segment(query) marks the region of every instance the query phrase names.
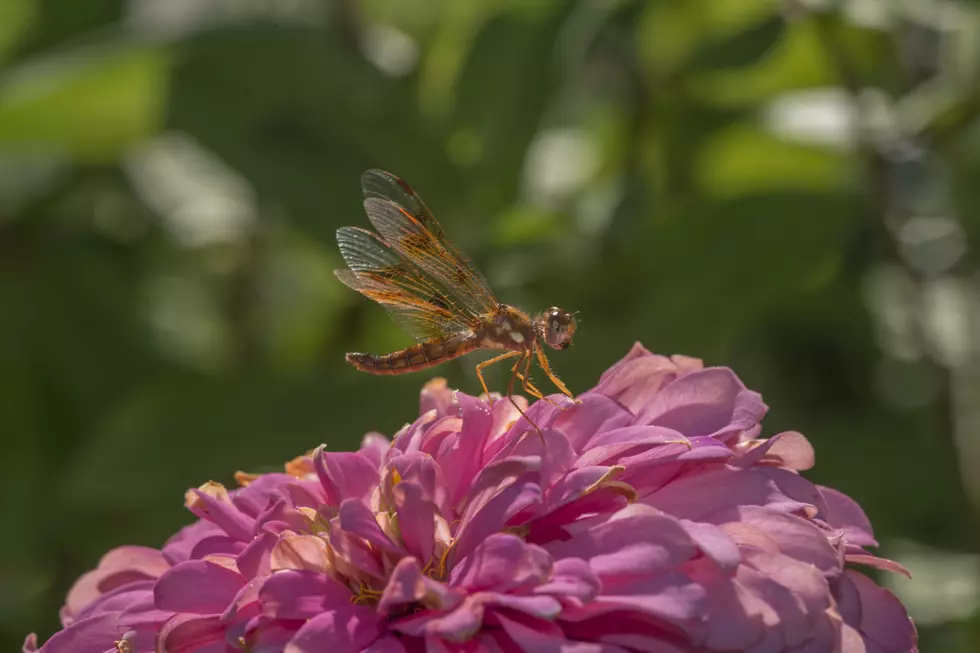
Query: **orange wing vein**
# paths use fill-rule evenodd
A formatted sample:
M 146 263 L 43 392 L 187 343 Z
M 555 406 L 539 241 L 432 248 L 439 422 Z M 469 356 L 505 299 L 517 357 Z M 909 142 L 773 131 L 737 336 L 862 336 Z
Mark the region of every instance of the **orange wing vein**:
M 380 235 L 355 227 L 344 227 L 338 230 L 337 237 L 341 253 L 350 269 L 335 271 L 338 278 L 348 286 L 382 305 L 403 330 L 419 340 L 471 333 L 496 308 L 497 302 L 479 271 L 449 240 L 426 206 L 409 186 L 392 174 L 371 169 L 362 176 L 366 213 Z

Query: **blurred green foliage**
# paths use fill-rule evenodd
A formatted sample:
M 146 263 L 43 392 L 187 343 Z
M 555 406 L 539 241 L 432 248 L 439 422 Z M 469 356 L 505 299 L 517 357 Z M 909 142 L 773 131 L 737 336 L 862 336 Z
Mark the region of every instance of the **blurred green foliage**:
M 357 176 L 369 166 L 392 170 L 416 187 L 457 243 L 483 268 L 501 299 L 533 311 L 555 303 L 583 315 L 575 347 L 551 360 L 571 388 L 583 391 L 638 339 L 659 353 L 681 352 L 731 367 L 772 406 L 767 433 L 796 428 L 809 436 L 819 456 L 812 478 L 850 493 L 868 510 L 883 544 L 906 541 L 967 553 L 978 551 L 977 508 L 964 491 L 964 452 L 955 442 L 955 365 L 918 340 L 911 356 L 889 347 L 871 277 L 895 269 L 915 290 L 944 277 L 976 282 L 977 253 L 967 246 L 980 233 L 980 3 L 730 0 L 291 1 L 213 0 L 4 0 L 0 5 L 0 472 L 7 537 L 0 539 L 0 648 L 13 651 L 28 631 L 51 634 L 67 587 L 108 549 L 126 542 L 156 546 L 191 517 L 181 507 L 183 490 L 211 479 L 231 484 L 234 470 L 264 471 L 324 441 L 333 449 L 351 448 L 368 429 L 391 434 L 415 415 L 423 374 L 389 379 L 358 374 L 342 361 L 345 350 L 394 350 L 409 342 L 376 306 L 344 288 L 331 275 L 340 262 L 332 234 L 341 224 L 365 225 Z M 931 276 L 910 264 L 888 216 L 939 195 L 964 248 L 955 261 Z M 922 625 L 923 650 L 977 650 L 976 603 L 962 615 Z M 474 359 L 438 368 L 454 385 L 475 393 Z M 902 179 L 909 160 L 930 163 Z

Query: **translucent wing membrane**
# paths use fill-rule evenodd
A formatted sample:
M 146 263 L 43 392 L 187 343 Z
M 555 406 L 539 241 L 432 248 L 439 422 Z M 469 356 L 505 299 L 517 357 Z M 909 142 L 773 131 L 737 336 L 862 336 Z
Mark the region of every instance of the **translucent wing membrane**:
M 389 246 L 430 276 L 446 289 L 458 308 L 475 316 L 492 314 L 498 304 L 484 277 L 471 262 L 449 239 L 426 205 L 408 184 L 392 174 L 378 170 L 369 170 L 362 175 L 362 187 L 365 197 L 364 205 L 369 219 Z
M 452 336 L 476 331 L 499 306 L 484 278 L 472 264 L 446 237 L 442 229 L 418 195 L 402 180 L 384 171 L 368 170 L 362 177 L 365 211 L 377 233 L 354 227 L 342 227 L 337 233 L 339 247 L 349 269 L 335 272 L 342 282 L 385 307 L 395 320 L 406 332 L 419 339 Z
M 344 284 L 382 305 L 402 329 L 417 339 L 425 339 L 472 331 L 475 322 L 471 317 L 452 310 L 452 301 L 443 289 L 429 279 L 417 268 L 401 257 L 376 235 L 369 231 L 354 227 L 343 227 L 336 232 L 339 248 L 349 268 L 334 272 Z

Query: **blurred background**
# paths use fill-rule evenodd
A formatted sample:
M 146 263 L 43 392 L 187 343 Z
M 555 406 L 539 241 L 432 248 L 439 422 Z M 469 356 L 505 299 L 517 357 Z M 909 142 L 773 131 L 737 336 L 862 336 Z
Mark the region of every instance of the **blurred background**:
M 870 514 L 885 554 L 910 566 L 915 578 L 882 578 L 905 601 L 920 627 L 923 651 L 980 651 L 980 121 L 980 2 L 973 0 L 581 0 L 1 0 L 0 15 L 0 485 L 5 537 L 0 538 L 0 650 L 18 650 L 26 632 L 52 633 L 67 587 L 111 547 L 126 543 L 157 546 L 192 517 L 182 507 L 184 490 L 212 479 L 231 485 L 234 470 L 267 471 L 322 442 L 344 450 L 370 429 L 390 434 L 417 415 L 418 392 L 429 372 L 390 379 L 357 373 L 342 360 L 345 350 L 389 351 L 411 343 L 379 307 L 342 286 L 331 273 L 340 263 L 333 232 L 344 224 L 365 226 L 358 175 L 370 166 L 391 170 L 413 184 L 455 240 L 482 267 L 501 300 L 535 311 L 554 304 L 582 312 L 575 348 L 551 356 L 556 370 L 575 391 L 585 390 L 637 340 L 661 353 L 683 353 L 733 368 L 771 407 L 766 433 L 800 429 L 816 446 L 817 466 L 808 476 L 856 497 Z M 473 394 L 478 391 L 472 356 L 432 371 Z

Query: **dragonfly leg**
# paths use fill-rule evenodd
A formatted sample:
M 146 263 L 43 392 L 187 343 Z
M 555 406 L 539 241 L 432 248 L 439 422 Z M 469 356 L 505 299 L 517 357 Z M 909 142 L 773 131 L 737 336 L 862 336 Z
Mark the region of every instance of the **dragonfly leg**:
M 540 428 L 529 418 L 516 401 L 513 394 L 514 384 L 516 379 L 520 374 L 517 369 L 520 363 L 530 359 L 531 354 L 526 352 L 521 352 L 522 356 L 512 368 L 512 374 L 507 391 L 507 397 L 525 420 L 531 425 L 544 442 L 543 435 Z
M 491 365 L 507 359 L 522 355 L 524 353 L 519 350 L 513 350 L 479 363 L 476 367 L 476 372 L 484 392 L 487 396 L 492 406 L 492 400 L 490 400 L 490 393 L 483 375 L 483 369 Z
M 525 363 L 525 368 L 523 374 L 517 371 L 517 376 L 521 381 L 524 390 L 539 400 L 543 400 L 557 407 L 562 408 L 558 404 L 543 394 L 530 380 L 530 370 L 532 357 L 529 355 L 522 359 Z M 512 372 L 516 371 L 517 365 L 522 361 L 518 361 L 512 369 Z
M 548 377 L 557 388 L 574 402 L 576 403 L 580 403 L 571 392 L 554 373 L 551 369 L 547 358 L 541 348 L 537 346 L 536 351 L 539 362 L 542 368 Z

